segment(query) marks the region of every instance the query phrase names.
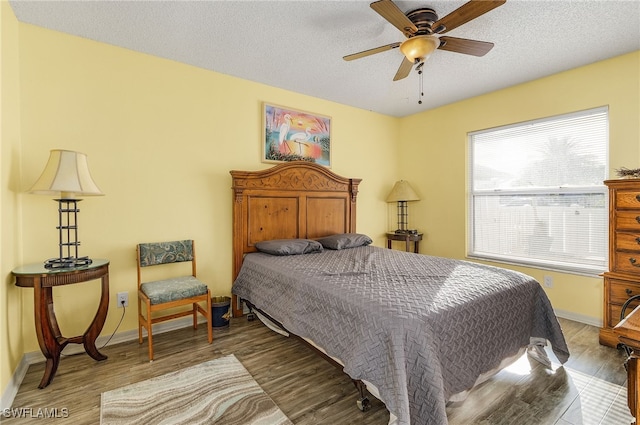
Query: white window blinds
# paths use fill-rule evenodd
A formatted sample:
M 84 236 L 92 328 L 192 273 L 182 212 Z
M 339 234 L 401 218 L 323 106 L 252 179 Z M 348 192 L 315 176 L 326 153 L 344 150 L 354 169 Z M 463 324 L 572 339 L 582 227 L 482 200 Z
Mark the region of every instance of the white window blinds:
M 606 270 L 607 252 L 607 229 L 608 217 L 606 189 L 603 183 L 606 177 L 608 141 L 608 111 L 606 107 L 471 133 L 469 137 L 470 145 L 469 256 L 581 273 L 596 274 Z

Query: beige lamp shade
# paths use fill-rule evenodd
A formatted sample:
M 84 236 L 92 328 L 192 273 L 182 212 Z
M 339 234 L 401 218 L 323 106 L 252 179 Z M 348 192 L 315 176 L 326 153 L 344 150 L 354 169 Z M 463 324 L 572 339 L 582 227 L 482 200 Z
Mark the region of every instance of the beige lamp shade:
M 59 196 L 64 199 L 74 199 L 76 195 L 85 196 L 99 196 L 104 194 L 98 187 L 92 178 L 88 167 L 87 156 L 83 153 L 66 150 L 51 150 L 49 159 L 41 175 L 29 191 L 29 193 Z
M 440 44 L 440 40 L 436 37 L 432 35 L 417 35 L 406 40 L 400 45 L 400 49 L 407 59 L 413 63 L 419 58 L 423 61 L 430 56 L 432 52 L 438 48 Z
M 388 196 L 385 202 L 411 201 L 418 201 L 419 198 L 413 189 L 407 181 L 401 180 L 396 182 L 392 190 Z

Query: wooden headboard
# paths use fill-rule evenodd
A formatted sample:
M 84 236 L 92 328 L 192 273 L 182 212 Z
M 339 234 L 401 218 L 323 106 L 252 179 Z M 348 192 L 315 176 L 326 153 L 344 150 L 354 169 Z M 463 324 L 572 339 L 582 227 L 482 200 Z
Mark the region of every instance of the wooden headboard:
M 263 240 L 302 238 L 313 239 L 339 233 L 352 233 L 356 231 L 356 201 L 360 179 L 343 178 L 324 167 L 310 162 L 297 161 L 283 163 L 266 170 L 256 171 L 229 171 L 232 177 L 233 203 L 233 280 L 238 276 L 245 253 L 256 251 L 255 244 Z M 241 316 L 242 312 L 234 295 L 233 300 L 233 317 Z

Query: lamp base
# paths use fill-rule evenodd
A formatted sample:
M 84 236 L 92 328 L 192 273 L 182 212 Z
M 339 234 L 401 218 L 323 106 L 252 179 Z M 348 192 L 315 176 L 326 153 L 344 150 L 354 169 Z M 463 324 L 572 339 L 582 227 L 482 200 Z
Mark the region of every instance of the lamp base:
M 48 269 L 71 269 L 86 266 L 92 264 L 92 260 L 85 256 L 86 257 L 74 258 L 76 257 L 57 258 L 53 258 L 48 260 L 44 262 L 44 267 Z
M 399 229 L 394 231 L 395 234 L 418 234 L 418 231 L 416 230 L 407 230 Z

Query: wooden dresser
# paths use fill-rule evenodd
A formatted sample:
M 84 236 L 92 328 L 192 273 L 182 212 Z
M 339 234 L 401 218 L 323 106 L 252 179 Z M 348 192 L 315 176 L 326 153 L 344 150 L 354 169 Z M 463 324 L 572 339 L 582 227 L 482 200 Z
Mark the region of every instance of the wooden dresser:
M 601 344 L 615 347 L 618 343 L 618 338 L 613 332 L 613 327 L 619 322 L 622 306 L 629 297 L 640 294 L 640 179 L 620 179 L 618 180 L 608 180 L 604 182 L 609 189 L 609 271 L 604 273 L 604 319 L 599 338 Z M 640 302 L 634 302 L 626 309 L 628 315 Z

